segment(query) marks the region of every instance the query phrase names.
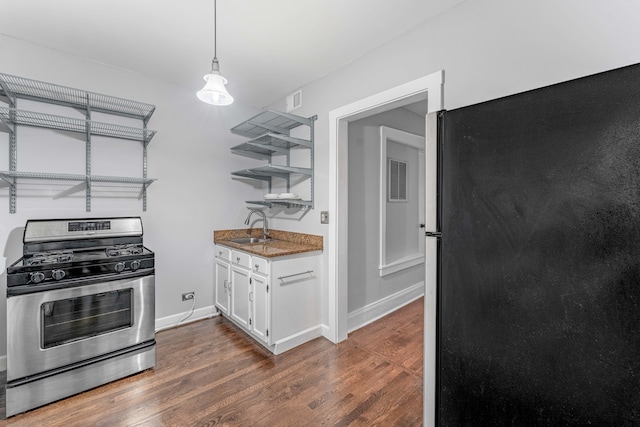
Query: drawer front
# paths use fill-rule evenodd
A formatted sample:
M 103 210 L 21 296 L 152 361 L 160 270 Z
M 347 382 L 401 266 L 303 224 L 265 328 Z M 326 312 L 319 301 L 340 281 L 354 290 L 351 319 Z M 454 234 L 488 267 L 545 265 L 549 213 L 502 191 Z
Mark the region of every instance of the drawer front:
M 269 273 L 268 269 L 269 265 L 269 263 L 267 259 L 258 257 L 252 257 L 252 261 L 251 268 L 254 273 L 256 273 L 264 275 L 268 275 Z
M 231 263 L 239 265 L 250 269 L 252 268 L 251 261 L 252 256 L 248 254 L 243 252 L 237 251 L 232 251 L 231 256 Z
M 215 247 L 215 251 L 214 253 L 216 258 L 222 259 L 228 261 L 230 261 L 231 251 L 230 249 L 222 246 L 216 245 Z

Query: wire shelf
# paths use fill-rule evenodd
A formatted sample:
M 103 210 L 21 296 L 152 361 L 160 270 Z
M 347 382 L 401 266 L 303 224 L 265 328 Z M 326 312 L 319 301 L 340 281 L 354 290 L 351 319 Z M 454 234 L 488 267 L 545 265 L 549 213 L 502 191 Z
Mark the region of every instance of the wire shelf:
M 289 154 L 289 149 L 299 146 L 303 146 L 308 148 L 312 148 L 312 141 L 300 139 L 273 133 L 269 133 L 262 136 L 238 145 L 231 148 L 232 151 L 238 154 L 246 155 L 251 157 L 268 158 L 274 153 Z
M 231 148 L 231 151 L 239 154 L 246 155 L 253 157 L 261 158 L 270 159 L 272 153 L 276 151 L 269 149 L 270 148 L 251 144 L 248 142 L 237 145 Z
M 265 110 L 257 115 L 237 125 L 231 129 L 232 133 L 244 136 L 250 138 L 257 138 L 270 132 L 274 132 L 288 136 L 290 130 L 301 125 L 310 125 L 315 118 L 308 119 L 303 117 L 298 116 L 273 110 Z
M 88 126 L 90 134 L 137 141 L 148 143 L 157 131 L 92 121 L 23 110 L 11 108 L 0 107 L 0 118 L 6 125 L 13 124 L 24 125 L 72 132 L 86 134 Z
M 287 166 L 275 165 L 268 165 L 234 172 L 232 172 L 232 175 L 264 180 L 269 177 L 281 177 L 285 178 L 292 174 L 298 174 L 311 175 L 313 171 L 309 168 L 303 168 Z
M 32 172 L 0 171 L 0 178 L 11 182 L 14 179 L 36 179 L 49 180 L 72 181 L 85 181 L 111 183 L 134 184 L 148 186 L 157 179 L 128 177 L 104 176 L 73 174 L 50 173 Z
M 139 119 L 147 121 L 155 111 L 155 106 L 149 104 L 87 91 L 21 77 L 0 73 L 0 93 L 6 96 L 23 98 L 77 108 L 88 109 L 101 112 Z
M 308 201 L 296 199 L 279 199 L 277 200 L 270 200 L 250 201 L 246 201 L 246 203 L 260 205 L 270 207 L 276 206 L 297 207 L 304 207 L 309 208 L 313 206 L 313 201 Z

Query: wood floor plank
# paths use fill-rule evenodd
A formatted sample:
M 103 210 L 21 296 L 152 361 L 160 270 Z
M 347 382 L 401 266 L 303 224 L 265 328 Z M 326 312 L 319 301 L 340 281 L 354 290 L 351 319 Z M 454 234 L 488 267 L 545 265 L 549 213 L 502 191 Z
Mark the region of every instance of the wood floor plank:
M 322 338 L 317 339 L 277 356 L 272 355 L 225 319 L 218 317 L 159 332 L 155 368 L 2 421 L 0 426 L 243 426 L 421 426 L 422 411 L 422 300 L 418 300 L 387 316 L 350 334 L 348 340 L 336 345 Z

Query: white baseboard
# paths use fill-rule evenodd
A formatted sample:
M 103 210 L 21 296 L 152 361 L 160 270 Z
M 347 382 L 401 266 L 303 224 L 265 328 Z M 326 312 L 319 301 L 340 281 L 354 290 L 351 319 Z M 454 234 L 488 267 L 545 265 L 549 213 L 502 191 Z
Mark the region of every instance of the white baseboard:
M 322 336 L 322 326 L 318 325 L 295 334 L 278 341 L 274 344 L 273 353 L 277 355 L 280 354 L 297 346 Z
M 321 332 L 322 336 L 330 341 L 335 343 L 331 337 L 330 339 L 330 330 L 328 326 L 323 324 L 321 326 L 320 324 Z
M 214 305 L 194 310 L 193 314 L 187 319 L 177 324 L 189 311 L 156 319 L 155 324 L 155 328 L 156 332 L 182 325 L 204 319 L 213 317 L 219 315 Z
M 348 314 L 347 321 L 347 331 L 350 333 L 391 313 L 423 296 L 424 296 L 424 282 L 420 282 L 406 289 L 367 305 Z

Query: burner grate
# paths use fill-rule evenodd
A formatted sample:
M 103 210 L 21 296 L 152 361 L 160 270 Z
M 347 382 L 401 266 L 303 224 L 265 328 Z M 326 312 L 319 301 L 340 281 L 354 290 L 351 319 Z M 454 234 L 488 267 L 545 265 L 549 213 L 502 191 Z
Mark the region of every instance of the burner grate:
M 36 253 L 26 260 L 26 265 L 36 265 L 56 263 L 67 262 L 71 261 L 73 258 L 73 251 L 67 251 L 57 251 Z
M 142 254 L 144 248 L 140 245 L 132 244 L 125 245 L 118 245 L 106 248 L 106 255 L 109 257 L 113 257 L 131 255 L 137 255 Z

